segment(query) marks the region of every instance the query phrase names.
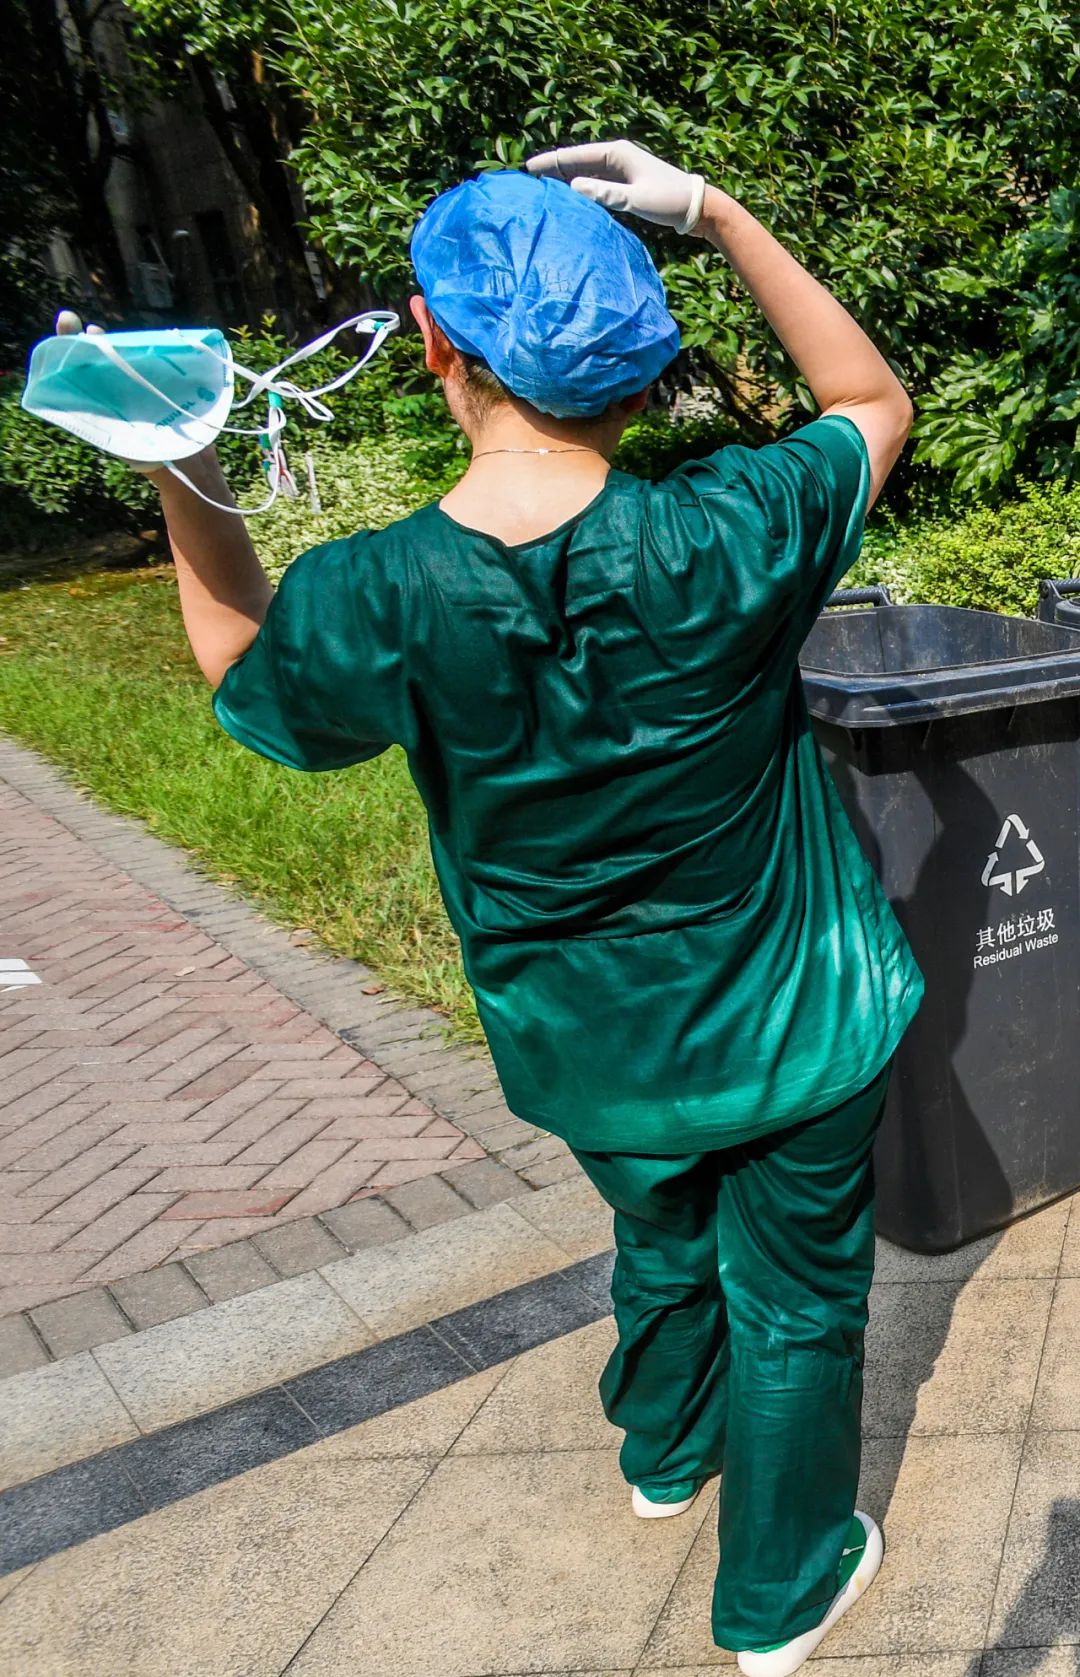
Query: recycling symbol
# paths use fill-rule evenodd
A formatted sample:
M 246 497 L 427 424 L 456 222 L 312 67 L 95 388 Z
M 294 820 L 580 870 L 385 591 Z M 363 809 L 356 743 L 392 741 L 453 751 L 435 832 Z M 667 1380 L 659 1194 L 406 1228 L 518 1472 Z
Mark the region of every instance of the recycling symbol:
M 1008 896 L 1018 895 L 1023 891 L 1029 880 L 1045 870 L 1044 857 L 1020 817 L 1011 813 L 1006 819 L 981 876 L 983 886 L 997 886 Z M 1020 840 L 1025 844 L 1029 860 L 1028 865 L 1010 869 L 1006 868 L 998 871 L 1001 855 L 1009 838 L 1010 830 L 1014 831 Z

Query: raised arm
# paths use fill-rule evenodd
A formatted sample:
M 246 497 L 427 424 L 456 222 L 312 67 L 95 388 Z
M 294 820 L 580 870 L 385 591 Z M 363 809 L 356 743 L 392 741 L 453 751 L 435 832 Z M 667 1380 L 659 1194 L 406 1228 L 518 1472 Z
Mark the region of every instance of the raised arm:
M 243 519 L 203 502 L 167 470 L 160 469 L 150 474 L 159 490 L 175 567 L 184 625 L 196 662 L 212 686 L 217 687 L 231 665 L 249 649 L 266 615 L 274 591 L 260 564 Z M 212 447 L 184 463 L 185 474 L 215 501 L 232 504 L 232 496 Z
M 560 149 L 529 159 L 530 172 L 563 178 L 577 191 L 608 206 L 707 240 L 725 255 L 792 358 L 824 413 L 846 415 L 861 431 L 868 449 L 871 477 L 870 503 L 877 497 L 909 434 L 912 417 L 911 402 L 899 381 L 865 333 L 841 305 L 747 210 L 722 190 L 706 185 L 702 177 L 676 169 L 628 140 Z
M 249 649 L 265 616 L 274 591 L 261 566 L 242 518 L 206 504 L 164 467 L 147 466 L 132 462 L 133 468 L 147 476 L 159 490 L 176 572 L 185 628 L 196 661 L 209 682 L 217 688 L 227 669 Z M 213 447 L 184 462 L 185 473 L 206 495 L 226 505 L 234 504 Z M 79 317 L 66 309 L 57 318 L 56 329 L 59 334 L 75 333 L 83 329 Z M 90 333 L 102 330 L 90 325 Z
M 725 255 L 793 360 L 824 414 L 844 414 L 860 429 L 867 446 L 871 477 L 869 504 L 876 500 L 911 431 L 912 407 L 907 393 L 871 340 L 833 295 L 798 262 L 754 216 L 723 191 L 707 186 L 700 220 L 695 231 Z

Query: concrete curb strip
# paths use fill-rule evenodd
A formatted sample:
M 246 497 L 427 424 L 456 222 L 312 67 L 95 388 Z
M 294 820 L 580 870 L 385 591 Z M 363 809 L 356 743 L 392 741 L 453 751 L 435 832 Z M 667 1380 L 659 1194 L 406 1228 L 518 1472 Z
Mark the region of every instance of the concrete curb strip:
M 120 1442 L 207 1412 L 370 1345 L 609 1249 L 612 1217 L 584 1179 L 528 1195 L 526 1217 L 513 1204 L 501 1203 L 455 1222 L 406 1236 L 392 1245 L 337 1260 L 322 1271 L 280 1281 L 131 1336 L 0 1381 L 0 1491 Z

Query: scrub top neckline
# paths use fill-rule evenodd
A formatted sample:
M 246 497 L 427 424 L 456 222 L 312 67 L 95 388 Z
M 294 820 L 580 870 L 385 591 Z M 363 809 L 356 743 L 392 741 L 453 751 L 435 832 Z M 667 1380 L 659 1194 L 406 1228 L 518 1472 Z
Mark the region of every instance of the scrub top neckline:
M 505 553 L 519 553 L 535 547 L 547 544 L 568 533 L 591 513 L 603 499 L 615 481 L 626 475 L 612 467 L 597 493 L 577 512 L 550 530 L 520 543 L 508 543 L 494 534 L 466 524 L 444 510 L 440 502 L 431 503 L 433 510 L 456 529 L 465 535 L 486 541 Z

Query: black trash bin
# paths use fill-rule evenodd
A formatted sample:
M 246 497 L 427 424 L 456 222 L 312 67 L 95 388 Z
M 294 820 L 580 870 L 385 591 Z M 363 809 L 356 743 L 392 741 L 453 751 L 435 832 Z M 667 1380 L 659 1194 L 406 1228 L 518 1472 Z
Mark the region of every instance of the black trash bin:
M 914 1251 L 946 1251 L 1080 1186 L 1080 629 L 956 608 L 886 603 L 871 608 L 825 610 L 802 649 L 803 680 L 816 732 L 843 802 L 913 947 L 928 983 L 924 1006 L 901 1047 L 877 1154 L 880 1230 L 890 1239 Z

